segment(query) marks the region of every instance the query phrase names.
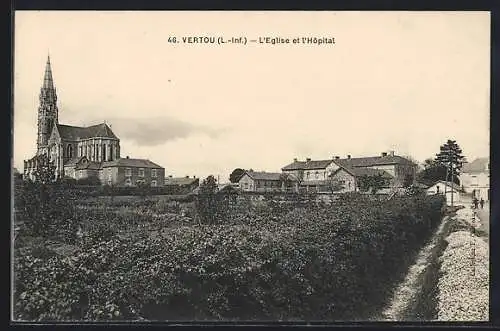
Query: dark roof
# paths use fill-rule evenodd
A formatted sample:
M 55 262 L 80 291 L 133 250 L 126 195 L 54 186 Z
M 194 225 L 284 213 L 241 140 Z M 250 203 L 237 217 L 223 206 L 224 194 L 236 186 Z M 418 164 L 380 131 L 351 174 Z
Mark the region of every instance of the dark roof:
M 77 170 L 87 169 L 92 170 L 98 170 L 102 169 L 102 167 L 101 163 L 97 162 L 90 161 L 88 162 L 83 162 L 76 165 L 75 168 Z
M 329 165 L 334 161 L 332 160 L 313 160 L 309 161 L 296 161 L 282 168 L 282 170 L 305 170 L 322 169 L 326 168 Z
M 281 178 L 282 174 L 280 173 L 260 172 L 248 171 L 244 174 L 246 174 L 250 177 L 255 180 L 260 180 L 277 181 L 281 180 Z
M 349 158 L 339 159 L 333 160 L 338 164 L 347 167 L 355 168 L 356 167 L 367 167 L 381 165 L 403 164 L 408 165 L 414 165 L 413 162 L 403 157 L 395 155 L 389 155 L 385 156 L 366 157 L 354 158 Z
M 489 160 L 488 156 L 483 158 L 478 158 L 473 161 L 473 162 L 469 163 L 465 163 L 462 168 L 462 172 L 465 173 L 473 173 L 484 172 L 489 168 L 488 163 L 489 165 Z
M 61 124 L 57 124 L 57 129 L 62 139 L 75 141 L 76 140 L 85 139 L 95 137 L 102 137 L 118 139 L 109 126 L 104 123 L 86 127 L 70 126 Z
M 417 183 L 413 184 L 415 187 L 427 189 L 428 188 L 431 186 L 433 186 L 423 182 L 415 182 Z
M 367 176 L 373 176 L 380 175 L 385 178 L 393 178 L 393 176 L 387 172 L 383 170 L 379 169 L 367 168 L 355 168 L 347 167 L 340 165 L 339 164 L 340 168 L 335 171 L 334 174 L 341 170 L 343 170 L 356 177 Z
M 352 158 L 336 159 L 324 160 L 296 161 L 283 167 L 282 170 L 301 170 L 320 169 L 324 169 L 333 162 L 340 166 L 343 166 L 348 168 L 367 167 L 379 165 L 401 164 L 414 165 L 413 162 L 403 157 L 395 155 L 389 155 L 385 156 L 366 157 Z
M 287 165 L 282 168 L 283 171 L 290 170 L 304 170 L 306 162 L 304 161 L 295 161 L 292 163 Z
M 81 156 L 79 157 L 75 157 L 68 160 L 64 165 L 65 166 L 73 166 L 79 163 L 82 159 L 86 158 L 85 156 Z
M 461 187 L 455 183 L 451 182 L 448 182 L 441 180 L 437 181 L 431 186 L 433 186 L 439 183 L 443 184 L 449 187 L 451 187 L 456 190 L 459 191 L 461 190 Z
M 156 164 L 149 160 L 145 159 L 120 158 L 112 161 L 103 162 L 102 166 L 103 168 L 108 167 L 128 167 L 149 168 L 159 168 L 164 169 L 160 165 Z
M 383 177 L 388 178 L 392 178 L 393 176 L 387 172 L 383 170 L 368 168 L 351 168 L 350 170 L 353 175 L 357 177 L 362 176 L 373 176 L 380 175 Z
M 187 185 L 191 185 L 199 182 L 199 178 L 195 178 L 191 177 L 192 178 L 180 177 L 176 178 L 170 177 L 166 177 L 165 180 L 165 185 L 177 185 L 182 186 Z

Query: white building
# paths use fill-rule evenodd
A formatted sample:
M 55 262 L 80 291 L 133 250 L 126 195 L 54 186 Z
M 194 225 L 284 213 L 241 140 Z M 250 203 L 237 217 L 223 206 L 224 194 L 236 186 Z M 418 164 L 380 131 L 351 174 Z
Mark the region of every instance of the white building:
M 489 157 L 483 158 L 476 158 L 473 162 L 464 164 L 462 171 L 459 177 L 460 181 L 462 187 L 465 192 L 470 194 L 474 197 L 488 201 L 490 200 L 490 174 Z
M 446 195 L 446 201 L 448 205 L 450 205 L 453 198 L 454 205 L 460 201 L 460 189 L 459 185 L 455 184 L 456 183 L 442 181 L 438 181 L 426 190 L 428 195 L 439 194 Z

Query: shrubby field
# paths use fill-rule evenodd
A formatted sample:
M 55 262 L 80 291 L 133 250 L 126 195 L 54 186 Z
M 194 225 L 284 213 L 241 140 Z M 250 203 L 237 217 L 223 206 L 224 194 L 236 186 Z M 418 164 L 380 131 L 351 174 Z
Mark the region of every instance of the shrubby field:
M 347 320 L 368 318 L 388 300 L 395 283 L 402 277 L 416 254 L 439 224 L 443 211 L 443 201 L 440 197 L 420 195 L 395 198 L 384 202 L 369 196 L 345 195 L 332 204 L 264 202 L 258 205 L 225 197 L 206 195 L 192 201 L 161 201 L 140 197 L 133 203 L 110 199 L 89 200 L 73 189 L 31 185 L 19 187 L 16 205 L 20 230 L 15 242 L 15 267 L 14 318 L 22 320 L 177 320 L 181 319 L 218 320 Z M 50 249 L 49 240 L 70 245 L 69 253 L 59 254 Z

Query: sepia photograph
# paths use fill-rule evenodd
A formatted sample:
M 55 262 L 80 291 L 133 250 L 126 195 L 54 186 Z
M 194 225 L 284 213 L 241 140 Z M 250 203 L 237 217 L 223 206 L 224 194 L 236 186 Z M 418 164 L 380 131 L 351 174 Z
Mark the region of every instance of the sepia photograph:
M 11 321 L 37 323 L 84 322 L 216 322 L 489 321 L 490 275 L 490 11 L 14 11 L 13 32 L 13 127 L 11 249 Z

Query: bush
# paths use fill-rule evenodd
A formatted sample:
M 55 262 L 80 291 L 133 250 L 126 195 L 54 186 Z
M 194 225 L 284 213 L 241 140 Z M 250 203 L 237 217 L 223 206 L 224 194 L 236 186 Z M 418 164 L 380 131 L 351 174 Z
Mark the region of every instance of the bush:
M 23 225 L 22 231 L 24 235 L 37 236 L 54 237 L 69 243 L 74 241 L 78 225 L 78 221 L 75 217 L 76 209 L 76 200 L 80 200 L 83 195 L 81 191 L 75 190 L 65 181 L 43 184 L 45 183 L 25 181 L 15 189 L 19 191 L 16 193 L 15 206 L 18 211 L 17 216 Z
M 16 267 L 15 313 L 18 318 L 30 320 L 111 319 L 134 319 L 145 318 L 151 320 L 184 319 L 256 319 L 279 320 L 344 319 L 365 318 L 389 296 L 391 286 L 402 273 L 439 223 L 442 216 L 442 198 L 433 196 L 404 197 L 382 202 L 355 195 L 342 197 L 337 205 L 319 208 L 298 208 L 270 216 L 248 213 L 249 217 L 258 220 L 253 222 L 241 220 L 239 224 L 203 225 L 165 229 L 165 236 L 130 238 L 111 236 L 106 240 L 92 239 L 84 242 L 81 252 L 72 258 L 51 257 L 46 263 L 33 258 L 28 253 L 18 252 Z

